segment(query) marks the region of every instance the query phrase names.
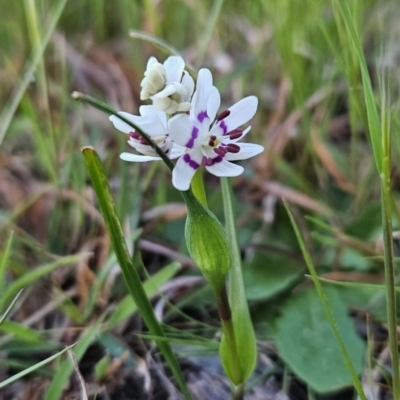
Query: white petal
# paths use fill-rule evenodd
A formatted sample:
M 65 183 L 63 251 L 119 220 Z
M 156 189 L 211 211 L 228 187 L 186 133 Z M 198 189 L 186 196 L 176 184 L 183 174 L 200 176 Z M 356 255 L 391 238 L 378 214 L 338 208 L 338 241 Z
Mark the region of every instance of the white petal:
M 189 102 L 182 102 L 178 104 L 177 111 L 180 112 L 186 112 L 190 111 L 191 107 L 191 103 Z
M 153 57 L 150 57 L 147 63 L 146 69 L 148 69 L 153 65 L 158 63 L 158 59 L 157 61 L 156 57 L 152 56 Z
M 207 111 L 207 105 L 209 97 L 210 90 L 212 89 L 212 76 L 210 70 L 204 68 L 199 71 L 197 82 L 195 96 L 192 102 L 193 110 L 193 114 L 192 114 L 194 118 L 198 118 L 199 114 Z
M 220 127 L 224 134 L 230 131 L 239 127 L 250 120 L 255 114 L 257 109 L 258 101 L 257 97 L 253 96 L 249 96 L 241 100 L 231 107 L 229 108 L 230 114 L 225 118 L 221 121 L 216 123 L 215 125 Z
M 124 133 L 129 133 L 134 131 L 135 129 L 125 122 L 120 119 L 117 115 L 112 115 L 108 118 L 113 124 L 116 129 Z M 136 125 L 139 117 L 125 112 L 120 112 L 121 115 Z
M 177 112 L 178 108 L 178 103 L 174 100 L 173 100 L 169 97 L 165 97 L 167 98 L 154 98 L 153 103 L 153 104 L 157 109 L 161 110 L 166 113 L 171 114 Z
M 185 191 L 189 189 L 191 180 L 192 180 L 194 174 L 200 166 L 202 161 L 203 157 L 200 151 L 196 149 L 189 152 L 180 157 L 175 166 L 172 173 L 172 182 L 175 188 L 181 191 Z
M 120 112 L 117 114 L 122 116 L 136 125 L 140 128 L 147 134 L 150 136 L 157 136 L 164 135 L 168 133 L 166 127 L 166 118 L 163 113 L 153 112 L 150 114 L 142 116 L 134 116 L 128 113 L 124 112 Z M 129 131 L 124 133 L 128 133 L 134 131 L 134 128 L 130 127 Z M 117 120 L 120 121 L 128 127 L 129 125 L 120 120 L 116 117 Z M 118 130 L 119 129 L 115 123 L 114 124 Z M 164 118 L 163 122 L 160 118 Z
M 225 155 L 225 159 L 230 161 L 239 160 L 244 160 L 257 155 L 264 151 L 264 147 L 260 145 L 256 144 L 246 143 L 239 143 L 241 144 L 236 144 L 240 147 L 240 151 L 237 153 L 228 153 Z
M 165 98 L 172 95 L 177 92 L 177 88 L 178 89 L 176 85 L 172 83 L 169 84 L 162 90 L 154 95 L 152 98 L 153 99 L 160 98 L 158 99 Z
M 141 116 L 150 115 L 157 113 L 159 111 L 152 105 L 143 105 L 139 107 L 139 112 Z
M 140 155 L 129 153 L 122 153 L 121 155 L 120 153 L 120 158 L 125 161 L 134 162 L 145 162 L 150 161 L 161 160 L 161 158 L 160 157 L 152 156 Z
M 175 143 L 173 143 L 173 146 L 169 154 L 169 158 L 171 159 L 175 159 L 179 157 L 185 153 L 186 149 L 186 148 L 179 145 Z
M 185 87 L 186 91 L 186 95 L 184 99 L 186 101 L 190 101 L 194 90 L 194 81 L 193 79 L 187 71 L 183 71 L 184 75 L 181 84 Z
M 214 164 L 215 165 L 210 166 L 206 166 L 206 169 L 211 173 L 219 177 L 228 176 L 232 177 L 240 175 L 244 170 L 244 168 L 238 165 L 231 163 L 228 161 L 223 159 L 222 161 Z
M 189 148 L 193 148 L 198 147 L 201 143 L 202 139 L 200 129 L 193 124 L 188 115 L 184 114 L 180 114 L 173 117 L 169 120 L 169 130 L 171 139 L 178 144 L 185 147 Z
M 182 74 L 185 66 L 185 62 L 184 61 L 181 57 L 177 56 L 170 56 L 164 63 L 165 71 L 166 69 L 167 78 L 167 82 L 181 82 Z
M 207 112 L 208 116 L 210 119 L 210 121 L 214 121 L 215 118 L 219 109 L 221 103 L 221 99 L 220 94 L 218 90 L 214 85 L 210 90 L 209 95 L 207 106 Z

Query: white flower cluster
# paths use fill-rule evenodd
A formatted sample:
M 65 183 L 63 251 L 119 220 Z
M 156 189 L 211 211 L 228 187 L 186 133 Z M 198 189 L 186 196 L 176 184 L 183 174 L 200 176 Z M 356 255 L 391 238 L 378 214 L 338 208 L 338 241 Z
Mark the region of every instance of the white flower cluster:
M 117 113 L 139 127 L 172 159 L 178 158 L 172 177 L 173 185 L 180 191 L 188 190 L 194 174 L 201 165 L 216 176 L 237 176 L 243 172 L 243 167 L 229 162 L 249 158 L 262 152 L 264 148 L 258 144 L 238 143 L 249 131 L 250 127 L 243 130 L 239 128 L 251 119 L 256 112 L 258 101 L 255 96 L 246 97 L 228 109 L 217 115 L 221 101 L 219 92 L 213 84 L 211 72 L 206 68 L 199 71 L 195 92 L 193 79 L 185 69 L 185 63 L 181 57 L 171 56 L 162 65 L 155 57 L 150 58 L 141 85 L 142 89 L 140 95 L 142 100 L 152 99 L 153 104 L 139 107 L 140 117 L 124 112 Z M 120 158 L 127 161 L 139 162 L 159 160 L 160 158 L 151 146 L 130 126 L 115 115 L 109 118 L 117 130 L 128 134 L 128 144 L 136 150 L 138 154 L 122 153 Z

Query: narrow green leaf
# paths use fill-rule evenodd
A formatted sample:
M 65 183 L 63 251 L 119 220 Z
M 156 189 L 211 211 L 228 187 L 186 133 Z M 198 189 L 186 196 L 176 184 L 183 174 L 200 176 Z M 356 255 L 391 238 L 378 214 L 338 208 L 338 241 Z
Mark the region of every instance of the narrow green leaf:
M 379 116 L 375 101 L 373 89 L 360 38 L 359 33 L 353 20 L 348 0 L 333 0 L 334 7 L 338 7 L 344 23 L 347 33 L 348 42 L 352 44 L 354 53 L 356 55 L 361 73 L 362 84 L 367 114 L 368 124 L 368 129 L 377 170 L 380 172 L 382 171 L 382 145 L 380 133 L 380 124 Z
M 69 350 L 77 344 L 73 344 L 73 345 L 67 347 L 61 351 L 54 355 L 36 364 L 31 367 L 24 370 L 13 376 L 2 382 L 0 382 L 0 388 L 2 388 L 20 379 L 26 375 L 38 369 L 54 360 Z
M 2 324 L 0 329 L 5 332 L 12 335 L 17 338 L 26 342 L 40 343 L 42 341 L 41 336 L 38 332 L 22 325 L 22 324 L 16 322 L 10 321 L 4 321 Z
M 19 297 L 22 294 L 23 290 L 24 289 L 21 289 L 14 298 L 9 306 L 2 316 L 1 315 L 0 322 L 0 326 L 1 326 L 11 311 Z
M 142 31 L 132 29 L 129 32 L 129 36 L 134 39 L 142 40 L 152 44 L 166 53 L 170 55 L 181 56 L 180 52 L 175 48 L 165 41 L 155 36 L 149 34 Z M 198 76 L 197 75 L 196 71 L 193 66 L 186 62 L 186 70 L 194 77 Z
M 164 332 L 155 315 L 151 304 L 147 296 L 142 283 L 128 251 L 122 229 L 116 212 L 114 203 L 108 183 L 100 160 L 94 149 L 90 147 L 85 147 L 82 151 L 93 186 L 96 193 L 110 239 L 125 279 L 126 284 L 139 311 L 145 323 L 153 335 L 160 337 L 165 337 Z M 157 340 L 157 344 L 160 350 L 174 375 L 177 383 L 186 399 L 190 398 L 179 364 L 167 341 Z
M 352 379 L 355 389 L 362 400 L 367 400 L 357 373 L 339 330 L 331 308 L 327 298 L 323 290 L 321 283 L 318 278 L 311 256 L 306 247 L 299 229 L 291 211 L 286 202 L 284 204 L 294 230 L 306 264 L 310 272 L 311 277 L 316 288 L 318 296 L 322 304 L 325 314 L 332 329 L 341 354 Z
M 35 72 L 42 59 L 45 50 L 50 40 L 64 8 L 68 0 L 61 0 L 54 5 L 54 10 L 52 10 L 47 14 L 51 16 L 49 25 L 44 35 L 40 46 L 33 50 L 29 60 L 28 60 L 23 74 L 21 74 L 22 80 L 18 83 L 14 92 L 8 101 L 0 115 L 0 145 L 1 145 L 16 110 L 23 97 L 24 94 L 32 80 Z
M 228 286 L 229 292 L 229 303 L 231 308 L 233 325 L 235 334 L 235 340 L 239 354 L 240 365 L 242 377 L 242 383 L 245 382 L 252 373 L 256 365 L 257 351 L 255 334 L 249 312 L 243 279 L 241 265 L 240 249 L 237 241 L 235 215 L 233 210 L 232 195 L 229 178 L 221 178 L 221 183 L 222 189 L 226 229 L 232 257 L 232 266 L 229 272 L 229 282 Z M 221 340 L 221 355 L 225 355 L 231 351 L 226 345 L 226 341 Z
M 42 277 L 47 275 L 56 269 L 65 266 L 70 265 L 90 255 L 89 253 L 81 253 L 77 255 L 63 257 L 54 262 L 50 263 L 34 269 L 26 273 L 19 278 L 11 284 L 9 286 L 2 297 L 0 301 L 0 309 L 4 307 L 4 304 L 8 303 L 15 294 L 17 292 L 23 288 L 32 284 L 37 280 Z
M 3 292 L 5 279 L 5 273 L 10 254 L 13 239 L 14 235 L 13 231 L 11 231 L 8 237 L 4 251 L 4 252 L 0 260 L 0 292 Z

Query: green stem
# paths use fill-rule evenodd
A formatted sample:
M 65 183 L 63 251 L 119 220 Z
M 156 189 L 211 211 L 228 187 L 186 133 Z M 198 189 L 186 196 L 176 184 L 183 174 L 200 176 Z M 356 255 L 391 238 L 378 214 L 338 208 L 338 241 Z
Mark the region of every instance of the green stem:
M 193 193 L 198 200 L 206 207 L 208 207 L 206 194 L 204 184 L 202 173 L 202 169 L 198 169 L 194 175 L 194 176 L 191 183 L 191 188 Z
M 225 285 L 223 284 L 220 288 L 214 291 L 216 296 L 218 309 L 224 336 L 225 341 L 228 349 L 230 350 L 229 355 L 230 360 L 229 364 L 231 369 L 231 372 L 234 378 L 233 381 L 239 381 L 241 376 L 240 361 L 239 362 L 238 352 L 231 312 L 230 306 L 228 301 L 228 297 Z
M 244 398 L 244 386 L 245 385 L 241 384 L 237 386 L 233 389 L 233 391 L 232 400 L 243 400 Z

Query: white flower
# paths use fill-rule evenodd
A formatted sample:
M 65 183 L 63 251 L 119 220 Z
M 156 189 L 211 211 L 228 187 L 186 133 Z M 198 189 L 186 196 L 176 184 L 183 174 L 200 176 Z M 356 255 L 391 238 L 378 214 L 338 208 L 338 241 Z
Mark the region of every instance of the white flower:
M 193 79 L 188 72 L 184 70 L 185 64 L 184 60 L 180 57 L 176 56 L 171 56 L 163 64 L 159 63 L 155 57 L 151 57 L 148 62 L 144 77 L 141 83 L 142 90 L 140 94 L 141 100 L 152 99 L 154 106 L 158 109 L 170 114 L 178 112 L 186 112 L 190 110 L 190 101 L 194 88 L 194 83 Z
M 119 112 L 118 114 L 135 124 L 145 132 L 171 159 L 179 157 L 185 151 L 179 146 L 173 144 L 168 131 L 168 124 L 167 115 L 163 112 L 158 110 L 153 106 L 149 105 L 147 106 L 141 106 L 139 110 L 141 116 L 137 116 L 124 112 Z M 153 148 L 129 125 L 115 115 L 108 117 L 114 125 L 114 127 L 129 136 L 128 144 L 136 150 L 140 154 L 124 153 L 120 154 L 120 158 L 126 161 L 137 162 L 143 162 L 157 160 L 161 159 Z
M 212 84 L 212 75 L 208 69 L 200 69 L 196 89 L 192 101 L 192 108 L 189 115 L 185 114 L 176 115 L 169 120 L 169 130 L 171 139 L 179 145 L 185 148 L 185 153 L 179 158 L 173 171 L 173 185 L 179 190 L 184 191 L 189 189 L 192 178 L 197 169 L 202 165 L 210 172 L 217 176 L 237 176 L 243 172 L 244 168 L 229 161 L 243 160 L 259 154 L 265 149 L 261 146 L 256 144 L 242 143 L 236 143 L 249 132 L 250 127 L 242 131 L 239 127 L 250 120 L 256 112 L 258 101 L 254 95 L 243 99 L 228 109 L 216 116 L 220 103 L 220 95 L 218 91 Z

